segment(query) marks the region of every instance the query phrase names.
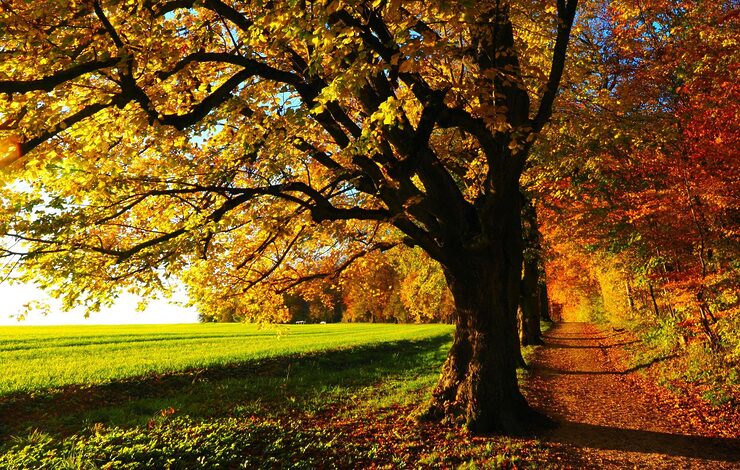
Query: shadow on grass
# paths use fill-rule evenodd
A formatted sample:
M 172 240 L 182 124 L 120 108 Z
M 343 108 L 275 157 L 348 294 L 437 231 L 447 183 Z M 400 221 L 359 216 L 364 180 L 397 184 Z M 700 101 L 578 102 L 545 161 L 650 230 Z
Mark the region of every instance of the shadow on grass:
M 593 448 L 626 452 L 652 453 L 683 457 L 711 460 L 734 462 L 740 462 L 740 439 L 717 438 L 667 433 L 603 426 L 572 422 L 563 422 L 555 435 L 544 439 L 583 448 Z
M 436 379 L 441 364 L 449 348 L 451 337 L 444 335 L 422 340 L 393 342 L 222 365 L 113 381 L 104 384 L 67 386 L 45 391 L 13 395 L 0 398 L 0 442 L 16 433 L 33 428 L 65 435 L 81 431 L 98 422 L 108 425 L 129 426 L 145 424 L 162 410 L 173 406 L 178 414 L 198 418 L 229 416 L 243 412 L 293 410 L 310 411 L 359 393 L 363 388 L 380 386 L 383 382 L 394 382 L 397 388 L 411 387 Z

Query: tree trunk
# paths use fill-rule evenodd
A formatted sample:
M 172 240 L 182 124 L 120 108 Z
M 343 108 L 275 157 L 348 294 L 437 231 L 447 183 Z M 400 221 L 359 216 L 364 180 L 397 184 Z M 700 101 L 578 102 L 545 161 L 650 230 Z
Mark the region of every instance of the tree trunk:
M 468 428 L 478 434 L 493 433 L 522 434 L 533 426 L 546 424 L 547 420 L 529 407 L 519 389 L 516 375 L 518 343 L 514 330 L 515 318 L 509 305 L 518 303 L 510 297 L 514 292 L 503 290 L 500 286 L 507 283 L 498 281 L 503 272 L 493 272 L 490 265 L 482 269 L 472 269 L 465 276 L 448 275 L 457 308 L 456 328 L 453 345 L 443 367 L 440 380 L 433 394 L 433 400 L 427 416 L 438 418 L 463 418 Z
M 540 315 L 542 319 L 549 322 L 553 321 L 550 313 L 550 309 L 549 298 L 546 281 L 542 278 L 538 287 L 540 311 Z
M 635 309 L 635 305 L 630 282 L 629 278 L 625 278 L 624 285 L 625 285 L 626 295 L 628 303 L 630 318 L 634 316 Z
M 539 287 L 541 272 L 541 251 L 540 236 L 535 207 L 531 199 L 522 193 L 523 206 L 521 211 L 522 217 L 522 232 L 525 249 L 523 255 L 523 273 L 521 282 L 520 305 L 521 318 L 520 333 L 521 346 L 542 344 L 540 325 L 541 312 Z
M 517 338 L 519 346 L 515 352 L 516 356 L 517 368 L 527 368 L 527 365 L 522 354 L 522 346 L 526 345 L 526 339 L 523 334 L 524 330 L 523 321 L 524 323 L 523 315 L 521 307 L 517 311 L 516 326 L 515 324 L 516 329 L 515 334 Z
M 660 318 L 660 313 L 657 302 L 652 284 L 648 281 L 648 288 L 654 312 L 656 318 Z
M 456 326 L 454 342 L 441 374 L 427 416 L 448 418 L 463 417 L 468 428 L 475 434 L 494 433 L 521 434 L 538 425 L 551 425 L 552 421 L 530 408 L 519 389 L 516 373 L 517 360 L 520 350 L 516 320 L 520 297 L 523 256 L 520 179 L 531 144 L 518 137 L 520 130 L 536 128 L 537 133 L 551 116 L 553 100 L 558 89 L 577 0 L 558 1 L 558 25 L 548 89 L 542 99 L 534 121 L 530 117 L 530 99 L 527 90 L 519 84 L 520 68 L 513 27 L 509 17 L 510 2 L 471 4 L 476 17 L 471 26 L 469 40 L 471 56 L 484 77 L 491 71 L 491 94 L 480 94 L 482 105 L 504 110 L 507 122 L 514 131 L 495 131 L 486 139 L 478 138 L 487 159 L 488 171 L 483 187 L 483 194 L 476 198 L 473 208 L 462 223 L 466 226 L 440 232 L 441 250 L 438 259 L 443 267 L 456 306 Z M 501 70 L 512 70 L 511 77 L 496 72 Z
M 463 420 L 471 431 L 477 434 L 497 433 L 521 434 L 536 426 L 548 425 L 553 423 L 529 407 L 518 386 L 516 371 L 520 349 L 517 333 L 516 318 L 519 301 L 522 260 L 522 245 L 518 204 L 513 202 L 511 210 L 500 218 L 490 239 L 469 248 L 464 248 L 454 257 L 457 261 L 444 266 L 445 274 L 456 305 L 456 327 L 453 345 L 445 362 L 426 417 L 436 419 Z
M 710 316 L 711 314 L 709 308 L 704 301 L 700 301 L 699 305 L 700 317 L 700 322 L 702 329 L 708 340 L 710 346 L 713 351 L 719 351 L 720 347 L 720 341 L 718 336 L 712 329 L 710 325 L 708 317 L 708 311 Z
M 700 322 L 703 331 L 707 337 L 712 350 L 717 351 L 720 349 L 720 340 L 717 334 L 712 329 L 710 325 L 710 317 L 712 322 L 716 322 L 716 319 L 712 313 L 710 307 L 706 301 L 706 297 L 704 293 L 704 289 L 703 288 L 699 290 L 696 296 L 698 303 L 700 315 Z
M 540 321 L 539 274 L 539 266 L 536 258 L 524 262 L 524 271 L 522 279 L 522 288 L 520 306 L 522 319 L 520 337 L 522 346 L 542 344 Z

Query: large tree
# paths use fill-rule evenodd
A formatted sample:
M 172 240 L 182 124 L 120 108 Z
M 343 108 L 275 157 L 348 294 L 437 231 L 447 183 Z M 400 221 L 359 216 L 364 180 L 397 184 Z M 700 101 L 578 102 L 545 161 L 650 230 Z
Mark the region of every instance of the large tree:
M 112 282 L 145 290 L 157 288 L 171 275 L 184 280 L 204 308 L 243 309 L 247 316 L 269 316 L 271 301 L 298 285 L 341 270 L 365 253 L 401 242 L 421 247 L 442 266 L 456 305 L 455 336 L 428 417 L 462 416 L 474 432 L 519 432 L 537 417 L 519 391 L 515 372 L 518 343 L 516 321 L 523 258 L 519 178 L 532 145 L 550 117 L 562 74 L 577 0 L 467 1 L 463 2 L 177 0 L 32 2 L 5 0 L 0 5 L 0 114 L 6 141 L 18 143 L 3 159 L 9 184 L 2 208 L 2 232 L 21 242 L 5 254 L 22 258 L 26 276 L 44 279 L 68 301 L 96 305 L 110 296 Z

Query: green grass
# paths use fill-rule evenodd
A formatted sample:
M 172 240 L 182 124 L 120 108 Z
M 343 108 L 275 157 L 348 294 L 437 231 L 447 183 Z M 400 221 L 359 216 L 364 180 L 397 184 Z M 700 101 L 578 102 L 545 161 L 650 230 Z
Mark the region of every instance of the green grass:
M 428 338 L 450 333 L 451 327 L 444 325 L 338 324 L 314 325 L 293 325 L 261 329 L 254 325 L 236 324 L 197 324 L 191 325 L 62 326 L 56 327 L 0 327 L 0 396 L 74 384 L 98 384 L 115 380 L 151 374 L 202 368 L 288 355 L 396 341 Z
M 293 325 L 278 338 L 275 331 L 240 325 L 149 326 L 0 329 L 2 354 L 24 353 L 29 360 L 42 351 L 71 380 L 83 383 L 58 388 L 37 386 L 0 397 L 0 468 L 27 469 L 56 468 L 370 468 L 417 468 L 421 466 L 455 468 L 546 468 L 552 452 L 535 440 L 473 437 L 456 424 L 418 423 L 414 418 L 429 398 L 451 343 L 450 326 L 356 325 Z M 54 375 L 35 369 L 44 367 L 43 360 L 25 368 L 37 383 L 60 383 Z M 150 355 L 161 358 L 158 372 L 146 372 Z M 91 379 L 81 375 L 89 363 L 97 368 Z M 10 341 L 7 330 L 18 331 Z M 76 357 L 67 353 L 78 348 Z

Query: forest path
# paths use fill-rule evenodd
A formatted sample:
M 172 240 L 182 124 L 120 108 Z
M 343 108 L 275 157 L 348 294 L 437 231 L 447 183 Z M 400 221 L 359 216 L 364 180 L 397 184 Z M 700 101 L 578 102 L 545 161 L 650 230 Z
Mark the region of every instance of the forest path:
M 732 433 L 719 437 L 710 429 L 703 429 L 695 410 L 677 409 L 661 395 L 657 387 L 647 387 L 634 370 L 628 370 L 624 364 L 622 346 L 631 342 L 626 333 L 588 323 L 558 323 L 545 336 L 545 346 L 538 349 L 525 392 L 533 406 L 559 421 L 560 427 L 542 436 L 547 445 L 561 448 L 568 457 L 562 466 L 577 468 L 663 468 L 740 469 L 740 436 Z

